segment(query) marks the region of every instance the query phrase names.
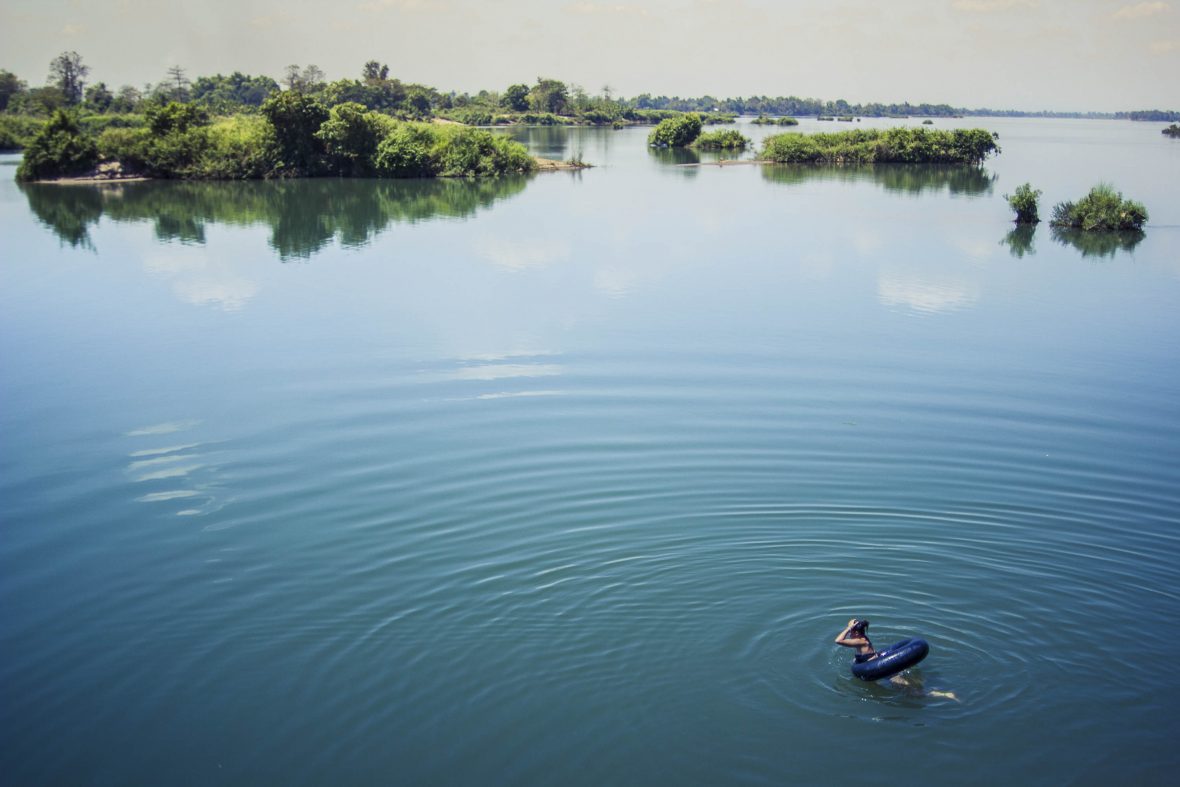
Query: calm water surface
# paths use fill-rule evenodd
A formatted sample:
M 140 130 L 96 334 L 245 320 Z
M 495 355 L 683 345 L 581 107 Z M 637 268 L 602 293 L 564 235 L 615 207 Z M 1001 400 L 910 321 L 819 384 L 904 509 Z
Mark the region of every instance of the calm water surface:
M 1176 767 L 1180 576 L 1180 145 L 1146 122 L 966 119 L 999 131 L 1004 153 L 980 169 L 809 169 L 695 165 L 645 150 L 646 129 L 513 131 L 540 154 L 595 162 L 594 170 L 485 182 L 149 183 L 102 187 L 16 186 L 13 157 L 0 160 L 0 766 L 4 784 L 825 784 L 854 761 L 874 781 L 1132 784 L 1161 779 Z M 1105 180 L 1149 206 L 1151 222 L 1142 238 L 1014 234 L 1003 195 L 1026 180 L 1044 191 L 1042 211 Z M 919 634 L 932 646 L 909 691 L 854 681 L 832 639 L 850 616 L 869 616 L 877 644 Z M 960 701 L 924 695 L 917 686 L 953 691 Z

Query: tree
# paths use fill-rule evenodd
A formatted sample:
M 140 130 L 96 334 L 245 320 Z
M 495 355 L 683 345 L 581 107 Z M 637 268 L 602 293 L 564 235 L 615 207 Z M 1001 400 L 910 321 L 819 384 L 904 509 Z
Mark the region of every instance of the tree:
M 371 60 L 364 64 L 362 73 L 364 81 L 369 83 L 386 81 L 388 79 L 389 69 L 387 65 L 381 64 L 375 60 Z
M 185 73 L 184 69 L 178 65 L 174 65 L 167 70 L 167 83 L 169 86 L 169 97 L 174 101 L 185 102 L 189 100 L 189 89 L 191 84 Z
M 271 93 L 279 89 L 278 83 L 266 76 L 250 76 L 235 71 L 229 76 L 217 75 L 199 77 L 192 83 L 191 98 L 210 108 L 213 112 L 230 113 L 237 111 L 246 106 L 259 107 Z
M 61 54 L 50 63 L 50 82 L 61 90 L 67 104 L 72 106 L 81 102 L 83 97 L 84 80 L 90 69 L 83 64 L 80 56 L 77 52 L 69 51 Z
M 313 64 L 307 66 L 301 69 L 297 64 L 287 65 L 285 71 L 284 82 L 290 90 L 303 93 L 314 91 L 322 85 L 325 76 L 323 71 Z
M 649 135 L 647 144 L 657 147 L 687 147 L 701 134 L 702 122 L 699 116 L 695 114 L 687 114 L 680 116 L 666 119 L 660 122 L 657 126 Z
M 129 113 L 137 110 L 143 98 L 143 94 L 136 88 L 130 85 L 123 85 L 118 90 L 110 107 L 110 111 L 121 113 Z
M 1033 189 L 1029 183 L 1025 183 L 1017 187 L 1013 195 L 1003 195 L 1016 215 L 1015 220 L 1017 224 L 1034 224 L 1039 223 L 1038 199 L 1042 194 L 1041 190 Z
M 323 141 L 315 135 L 329 115 L 328 110 L 315 98 L 293 89 L 274 94 L 263 103 L 260 110 L 273 127 L 276 147 L 276 169 L 285 173 L 303 175 L 313 175 L 321 171 L 324 148 Z
M 347 102 L 332 107 L 328 119 L 323 122 L 314 136 L 324 144 L 331 161 L 332 168 L 336 173 L 348 176 L 364 176 L 373 174 L 373 162 L 378 144 L 396 122 L 387 116 L 368 110 L 361 103 Z
M 561 114 L 565 111 L 569 100 L 566 84 L 558 80 L 538 77 L 537 84 L 532 87 L 528 95 L 528 101 L 530 106 L 534 111 Z
M 95 112 L 102 113 L 107 112 L 111 107 L 115 97 L 107 87 L 104 82 L 99 82 L 86 88 L 85 93 L 85 99 L 84 103 L 87 108 Z
M 26 83 L 18 78 L 15 74 L 6 70 L 0 69 L 0 111 L 7 109 L 10 101 L 13 97 L 23 92 L 26 88 Z
M 91 169 L 97 161 L 97 148 L 94 140 L 82 132 L 75 116 L 64 110 L 57 110 L 51 118 L 34 137 L 26 148 L 16 174 L 19 180 L 32 180 L 81 174 Z

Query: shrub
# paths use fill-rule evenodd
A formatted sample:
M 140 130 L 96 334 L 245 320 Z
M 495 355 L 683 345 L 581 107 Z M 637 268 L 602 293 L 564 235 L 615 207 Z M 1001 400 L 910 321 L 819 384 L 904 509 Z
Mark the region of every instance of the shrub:
M 481 176 L 532 172 L 536 164 L 523 145 L 504 136 L 480 129 L 446 127 L 440 132 L 431 153 L 437 167 L 437 174 L 444 176 Z
M 50 119 L 29 141 L 16 174 L 18 180 L 35 180 L 84 174 L 92 169 L 98 162 L 98 151 L 94 140 L 83 133 L 75 116 L 64 110 L 56 110 Z
M 1147 209 L 1140 203 L 1123 199 L 1122 194 L 1105 183 L 1092 188 L 1088 194 L 1077 202 L 1061 202 L 1054 207 L 1051 223 L 1054 227 L 1079 229 L 1085 231 L 1100 230 L 1139 230 L 1148 219 Z
M 330 170 L 334 173 L 349 176 L 361 176 L 372 175 L 374 171 L 374 161 L 379 141 L 395 126 L 395 121 L 379 113 L 366 110 L 364 105 L 354 102 L 348 102 L 333 106 L 328 116 L 314 136 L 323 143 L 329 159 Z
M 1180 124 L 1173 124 L 1163 129 L 1161 133 L 1174 138 L 1180 138 Z
M 430 177 L 437 174 L 437 168 L 431 155 L 431 151 L 436 141 L 436 136 L 428 125 L 416 123 L 400 123 L 378 143 L 373 167 L 378 176 L 396 178 L 411 178 Z
M 7 152 L 20 150 L 26 147 L 37 133 L 44 125 L 44 121 L 25 116 L 0 115 L 0 152 Z
M 182 131 L 176 130 L 161 135 L 153 134 L 150 128 L 127 129 L 123 128 L 109 128 L 100 135 L 98 145 L 102 158 L 117 160 L 129 171 L 161 178 L 184 178 L 200 176 L 200 168 L 198 163 L 206 153 L 209 141 L 206 128 L 199 126 Z
M 703 133 L 692 143 L 692 147 L 700 149 L 710 149 L 743 150 L 750 144 L 750 140 L 736 130 L 729 129 Z
M 1040 221 L 1039 217 L 1038 202 L 1042 191 L 1033 189 L 1028 182 L 1018 187 L 1012 195 L 1003 195 L 1016 214 L 1015 222 L 1019 224 L 1035 224 Z
M 193 128 L 209 124 L 209 114 L 202 108 L 194 104 L 177 102 L 173 101 L 166 104 L 150 104 L 145 111 L 144 116 L 148 129 L 155 135 L 160 136 L 175 132 L 183 133 Z
M 700 135 L 702 126 L 700 117 L 692 113 L 687 114 L 662 120 L 649 135 L 648 140 L 649 146 L 660 147 L 685 147 L 689 145 Z
M 267 177 L 275 163 L 266 155 L 275 148 L 272 127 L 263 119 L 256 116 L 237 115 L 214 124 L 205 131 L 206 144 L 193 169 L 193 175 L 197 177 L 224 180 L 253 179 Z

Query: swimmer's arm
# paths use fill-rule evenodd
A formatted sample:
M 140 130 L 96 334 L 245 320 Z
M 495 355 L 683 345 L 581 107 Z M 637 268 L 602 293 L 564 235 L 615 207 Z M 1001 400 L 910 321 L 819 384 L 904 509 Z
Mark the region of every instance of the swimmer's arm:
M 847 637 L 852 626 L 851 622 L 835 639 L 835 643 L 843 646 L 854 647 L 858 647 L 864 645 L 868 645 L 868 640 L 862 637 Z

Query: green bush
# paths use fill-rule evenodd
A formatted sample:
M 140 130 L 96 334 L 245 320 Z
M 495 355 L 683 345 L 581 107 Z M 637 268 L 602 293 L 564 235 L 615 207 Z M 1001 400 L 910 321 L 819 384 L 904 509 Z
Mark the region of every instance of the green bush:
M 992 134 L 982 129 L 943 130 L 920 128 L 893 128 L 889 129 L 857 129 L 844 132 L 807 134 L 792 132 L 771 136 L 764 140 L 762 158 L 781 163 L 865 164 L 870 163 L 956 163 L 977 164 L 999 149 Z
M 1124 200 L 1121 193 L 1114 190 L 1110 185 L 1101 184 L 1092 188 L 1088 194 L 1076 203 L 1066 201 L 1054 206 L 1051 222 L 1053 227 L 1079 229 L 1085 231 L 1116 231 L 1139 230 L 1148 219 L 1147 210 L 1142 204 L 1131 200 Z
M 16 174 L 18 180 L 26 181 L 85 174 L 94 168 L 98 160 L 98 151 L 94 139 L 82 132 L 75 115 L 64 110 L 56 110 L 50 119 L 29 141 Z
M 256 179 L 268 176 L 275 165 L 268 156 L 268 152 L 275 150 L 272 128 L 263 118 L 251 115 L 236 115 L 213 124 L 204 131 L 206 143 L 192 171 L 194 177 L 224 180 Z
M 0 115 L 0 152 L 9 152 L 24 149 L 44 125 L 44 121 L 27 116 L 5 115 Z
M 1018 187 L 1012 195 L 1003 195 L 1016 214 L 1015 222 L 1019 224 L 1035 224 L 1040 221 L 1038 203 L 1042 191 L 1033 189 L 1028 182 Z
M 374 164 L 375 173 L 380 177 L 401 178 L 411 178 L 432 177 L 438 173 L 431 152 L 437 140 L 430 125 L 415 123 L 400 123 L 378 143 Z
M 395 126 L 395 121 L 377 112 L 366 110 L 364 105 L 353 101 L 333 106 L 328 116 L 314 136 L 323 143 L 328 157 L 328 166 L 332 173 L 348 176 L 371 176 L 374 172 L 374 160 L 379 142 Z
M 209 142 L 206 128 L 199 126 L 184 131 L 176 130 L 160 135 L 153 134 L 150 128 L 127 129 L 123 128 L 111 128 L 103 132 L 98 139 L 98 147 L 103 159 L 118 161 L 127 172 L 160 178 L 187 178 L 201 176 L 199 163 L 206 155 Z
M 437 174 L 446 177 L 462 176 L 469 177 L 532 172 L 536 164 L 523 146 L 505 136 L 480 129 L 465 127 L 443 127 L 431 152 L 437 167 Z
M 669 118 L 661 121 L 649 135 L 648 140 L 649 146 L 658 147 L 688 147 L 701 133 L 702 123 L 698 114 L 690 113 L 681 116 Z
M 153 135 L 162 136 L 174 132 L 183 133 L 193 128 L 210 124 L 209 117 L 207 112 L 202 108 L 194 104 L 173 101 L 166 104 L 149 104 L 145 111 L 144 116 L 147 127 Z
M 750 143 L 749 139 L 736 130 L 730 129 L 703 133 L 691 144 L 692 148 L 705 149 L 744 150 Z

